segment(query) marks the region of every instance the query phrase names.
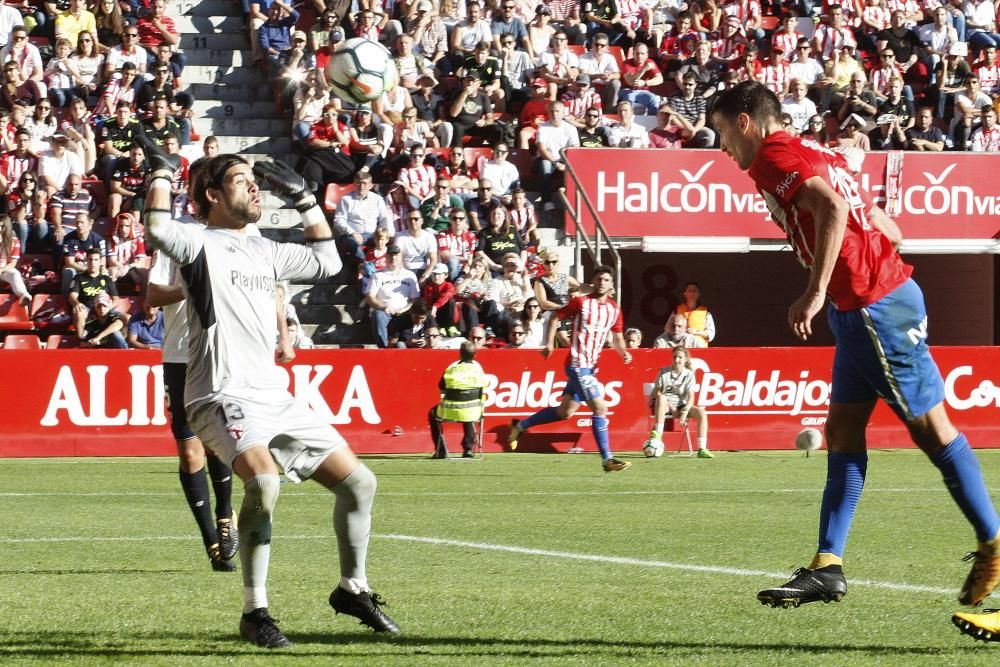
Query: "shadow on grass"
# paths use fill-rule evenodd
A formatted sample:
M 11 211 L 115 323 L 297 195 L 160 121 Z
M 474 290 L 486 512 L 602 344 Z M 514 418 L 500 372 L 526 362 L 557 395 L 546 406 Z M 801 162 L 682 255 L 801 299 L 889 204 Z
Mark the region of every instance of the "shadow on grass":
M 110 575 L 137 575 L 160 574 L 187 574 L 191 570 L 181 569 L 157 569 L 115 568 L 113 569 L 51 569 L 0 570 L 0 575 L 87 575 L 91 574 Z
M 346 650 L 342 646 L 379 645 L 384 648 L 370 652 L 368 656 L 431 656 L 438 647 L 441 657 L 544 657 L 589 656 L 596 660 L 605 657 L 641 654 L 658 655 L 666 651 L 725 652 L 796 653 L 807 655 L 831 654 L 886 656 L 944 656 L 953 653 L 953 649 L 928 647 L 860 644 L 854 645 L 832 645 L 801 643 L 661 641 L 624 642 L 591 638 L 565 639 L 470 637 L 389 636 L 371 633 L 297 633 L 288 633 L 294 645 L 291 650 L 267 654 L 295 658 L 313 658 L 318 655 L 359 657 L 358 649 Z M 0 632 L 0 656 L 17 657 L 88 656 L 121 657 L 182 656 L 236 656 L 265 652 L 246 644 L 234 634 L 213 639 L 201 634 L 173 632 L 137 633 L 126 635 L 103 635 L 103 641 L 95 643 L 93 634 L 88 632 Z M 297 653 L 294 648 L 306 649 Z

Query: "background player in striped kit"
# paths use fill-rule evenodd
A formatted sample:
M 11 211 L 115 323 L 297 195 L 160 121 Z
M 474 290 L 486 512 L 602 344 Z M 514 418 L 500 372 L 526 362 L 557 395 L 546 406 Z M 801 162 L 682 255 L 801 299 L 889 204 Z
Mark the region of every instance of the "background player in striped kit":
M 555 334 L 561 319 L 573 319 L 569 355 L 566 368 L 567 382 L 559 407 L 547 407 L 522 420 L 512 422 L 508 442 L 510 449 L 516 449 L 520 435 L 529 428 L 570 418 L 584 402 L 593 410 L 592 430 L 600 452 L 605 473 L 627 469 L 632 464 L 614 458 L 609 445 L 607 409 L 603 396 L 603 387 L 597 379 L 597 362 L 607 337 L 612 335 L 612 345 L 628 365 L 632 358 L 626 347 L 623 332 L 623 319 L 619 305 L 609 297 L 614 287 L 613 270 L 606 266 L 597 266 L 594 271 L 591 294 L 573 298 L 548 321 L 545 334 L 545 346 L 542 350 L 543 357 L 548 358 L 553 350 Z

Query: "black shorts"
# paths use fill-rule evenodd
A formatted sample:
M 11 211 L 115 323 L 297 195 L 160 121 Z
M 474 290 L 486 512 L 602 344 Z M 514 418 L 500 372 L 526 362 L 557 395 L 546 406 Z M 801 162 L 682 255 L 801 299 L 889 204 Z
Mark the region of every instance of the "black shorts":
M 162 363 L 164 388 L 168 410 L 170 414 L 171 428 L 175 440 L 183 441 L 192 439 L 196 437 L 189 425 L 184 404 L 184 394 L 186 378 L 186 363 Z

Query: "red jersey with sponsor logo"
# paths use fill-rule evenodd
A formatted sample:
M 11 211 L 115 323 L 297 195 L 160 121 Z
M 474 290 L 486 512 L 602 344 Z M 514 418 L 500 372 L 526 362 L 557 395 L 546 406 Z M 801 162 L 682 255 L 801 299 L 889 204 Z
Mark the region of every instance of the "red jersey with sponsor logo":
M 767 204 L 773 219 L 785 232 L 800 263 L 807 268 L 813 265 L 816 237 L 815 223 L 810 212 L 795 205 L 792 201 L 800 186 L 813 176 L 821 178 L 850 205 L 843 242 L 827 290 L 837 310 L 851 310 L 867 306 L 893 291 L 909 278 L 913 268 L 904 263 L 888 239 L 867 220 L 873 204 L 867 193 L 860 189 L 843 156 L 810 140 L 804 140 L 782 131 L 768 135 L 748 171 Z
M 567 363 L 567 367 L 596 369 L 599 357 L 609 333 L 623 333 L 623 320 L 621 310 L 617 303 L 609 298 L 602 304 L 595 295 L 574 297 L 558 311 L 558 317 L 563 320 L 572 318 L 572 331 L 570 352 Z

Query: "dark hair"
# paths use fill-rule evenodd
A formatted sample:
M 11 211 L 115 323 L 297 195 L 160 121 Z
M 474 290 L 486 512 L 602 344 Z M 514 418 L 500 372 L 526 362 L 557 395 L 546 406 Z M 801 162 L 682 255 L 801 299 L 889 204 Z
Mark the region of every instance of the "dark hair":
M 424 315 L 428 315 L 428 308 L 426 302 L 419 300 L 413 303 L 408 311 L 413 315 L 418 315 L 416 316 Z
M 733 122 L 741 114 L 747 114 L 754 123 L 763 128 L 773 123 L 780 123 L 781 112 L 781 104 L 774 92 L 758 81 L 743 81 L 718 95 L 711 115 L 721 117 Z
M 599 265 L 594 268 L 593 274 L 593 278 L 601 274 L 606 274 L 610 276 L 614 279 L 615 275 L 615 271 L 611 266 L 605 265 Z
M 235 166 L 248 164 L 241 156 L 233 154 L 221 154 L 206 160 L 201 170 L 202 182 L 202 187 L 195 189 L 193 193 L 195 203 L 202 218 L 208 218 L 212 205 L 206 195 L 208 188 L 218 189 L 222 187 L 226 174 Z

